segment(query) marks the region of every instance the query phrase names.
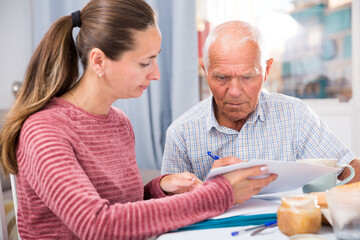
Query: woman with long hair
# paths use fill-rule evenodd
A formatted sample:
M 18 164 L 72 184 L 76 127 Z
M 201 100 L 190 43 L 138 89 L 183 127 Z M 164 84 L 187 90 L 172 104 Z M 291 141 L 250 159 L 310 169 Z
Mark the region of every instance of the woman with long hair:
M 92 0 L 81 10 L 59 19 L 53 24 L 40 43 L 30 60 L 21 89 L 12 108 L 8 114 L 0 135 L 1 167 L 6 174 L 17 174 L 18 228 L 21 239 L 145 239 L 220 214 L 236 203 L 242 203 L 277 177 L 272 175 L 262 179 L 248 179 L 249 176 L 257 176 L 263 173 L 265 168 L 256 167 L 229 173 L 202 184 L 190 173 L 158 176 L 144 187 L 136 163 L 134 134 L 130 121 L 122 111 L 111 104 L 118 99 L 140 97 L 151 81 L 160 79 L 157 59 L 161 46 L 161 35 L 156 22 L 156 14 L 144 0 Z M 73 27 L 80 28 L 75 44 L 72 34 Z M 238 159 L 230 157 L 222 160 L 224 164 L 238 162 Z M 78 58 L 80 58 L 84 73 L 78 77 Z

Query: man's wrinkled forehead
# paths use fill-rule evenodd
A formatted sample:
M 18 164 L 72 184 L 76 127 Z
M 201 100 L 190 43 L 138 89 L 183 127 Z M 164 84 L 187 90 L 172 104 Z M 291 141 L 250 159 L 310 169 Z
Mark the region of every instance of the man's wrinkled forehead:
M 228 36 L 221 38 L 215 40 L 210 46 L 209 51 L 218 51 L 218 49 L 224 50 L 239 51 L 243 51 L 245 47 L 251 49 L 251 51 L 256 52 L 260 52 L 260 50 L 259 46 L 257 42 L 252 40 L 250 37 L 246 37 L 241 39 L 234 36 L 228 35 Z
M 230 64 L 242 64 L 252 62 L 256 65 L 260 65 L 261 59 L 261 53 L 259 47 L 257 43 L 251 40 L 241 43 L 235 41 L 229 40 L 231 41 L 215 41 L 210 47 L 209 51 L 210 65 L 219 61 L 227 62 Z

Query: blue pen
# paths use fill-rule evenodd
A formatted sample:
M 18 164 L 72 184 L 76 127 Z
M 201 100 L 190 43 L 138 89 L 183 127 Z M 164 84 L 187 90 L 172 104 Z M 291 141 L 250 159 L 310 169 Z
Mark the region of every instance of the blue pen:
M 207 154 L 212 158 L 215 160 L 221 159 L 220 158 L 220 157 L 214 154 L 210 151 L 208 151 Z
M 277 225 L 277 220 L 273 221 L 271 221 L 257 226 L 245 229 L 241 231 L 236 231 L 231 233 L 232 236 L 236 236 L 241 232 L 243 231 L 244 232 L 260 228 L 272 227 Z

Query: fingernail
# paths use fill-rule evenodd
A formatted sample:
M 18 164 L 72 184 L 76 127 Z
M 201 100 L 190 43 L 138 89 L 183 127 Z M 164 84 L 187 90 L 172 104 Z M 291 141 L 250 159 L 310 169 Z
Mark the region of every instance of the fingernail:
M 264 166 L 260 168 L 261 172 L 265 173 L 268 172 L 268 167 L 266 166 Z
M 193 181 L 197 178 L 194 177 L 190 179 L 189 180 L 189 181 Z

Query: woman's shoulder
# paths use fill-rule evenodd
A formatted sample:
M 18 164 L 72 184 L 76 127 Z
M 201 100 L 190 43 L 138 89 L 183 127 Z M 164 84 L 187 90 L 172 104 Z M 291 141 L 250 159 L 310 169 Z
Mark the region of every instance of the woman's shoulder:
M 27 120 L 28 121 L 44 121 L 48 122 L 49 120 L 55 122 L 59 120 L 63 120 L 63 121 L 69 118 L 71 118 L 71 110 L 72 108 L 70 106 L 71 104 L 64 100 L 59 98 L 54 98 L 40 110 L 32 114 Z
M 56 98 L 51 100 L 40 110 L 34 113 L 27 118 L 22 127 L 22 131 L 49 131 L 62 132 L 73 125 L 73 122 L 77 114 L 72 110 L 70 103 L 60 98 Z
M 114 106 L 111 106 L 111 110 L 116 117 L 124 118 L 128 119 L 127 115 L 120 109 Z
M 71 130 L 74 127 L 80 125 L 84 127 L 88 125 L 95 126 L 93 125 L 100 126 L 112 125 L 118 123 L 124 123 L 128 126 L 131 126 L 130 120 L 123 111 L 115 107 L 111 107 L 110 112 L 106 115 L 98 115 L 89 113 L 84 110 L 80 109 L 72 104 L 63 99 L 59 98 L 53 98 L 48 104 L 39 111 L 33 114 L 25 121 L 24 126 L 26 127 L 34 125 L 42 126 L 42 128 L 48 127 L 46 128 L 60 129 L 63 131 L 67 129 Z
M 112 106 L 111 107 L 110 114 L 116 118 L 117 120 L 115 121 L 121 121 L 119 122 L 126 124 L 128 128 L 132 129 L 132 125 L 130 120 L 128 116 L 120 109 L 116 107 Z

